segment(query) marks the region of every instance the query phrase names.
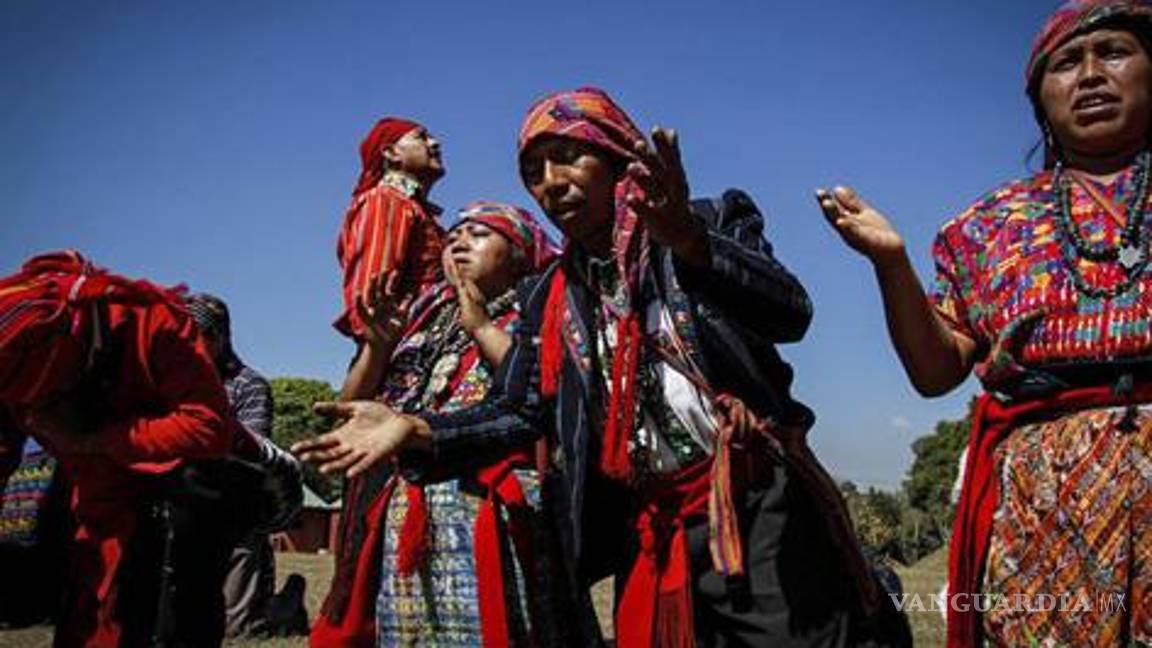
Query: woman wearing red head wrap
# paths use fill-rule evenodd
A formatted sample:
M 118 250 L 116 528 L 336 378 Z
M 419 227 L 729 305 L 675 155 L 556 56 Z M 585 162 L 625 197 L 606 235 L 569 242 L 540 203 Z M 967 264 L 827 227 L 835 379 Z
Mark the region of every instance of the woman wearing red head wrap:
M 920 286 L 898 233 L 882 215 L 845 187 L 818 195 L 826 216 L 848 244 L 873 262 L 885 302 L 892 340 L 914 385 L 924 395 L 939 395 L 959 385 L 974 368 L 986 390 L 975 411 L 950 553 L 948 645 L 977 646 L 983 637 L 998 645 L 1122 646 L 1152 640 L 1152 379 L 1152 279 L 1147 271 L 1152 237 L 1149 188 L 1152 159 L 1152 4 L 1147 0 L 1075 0 L 1060 7 L 1037 38 L 1027 69 L 1027 91 L 1045 139 L 1046 168 L 1035 176 L 998 187 L 941 229 L 933 250 L 938 274 L 928 297 Z
M 365 325 L 354 308 L 357 298 L 367 296 L 370 283 L 379 277 L 396 271 L 405 289 L 419 290 L 439 280 L 443 231 L 437 221 L 440 209 L 427 200 L 432 187 L 444 174 L 439 144 L 423 126 L 409 120 L 388 117 L 380 120 L 360 145 L 362 168 L 339 236 L 337 254 L 343 273 L 344 310 L 335 323 L 336 329 L 360 343 L 364 341 Z
M 585 88 L 546 97 L 531 108 L 520 132 L 520 173 L 526 187 L 568 241 L 561 259 L 524 286 L 522 320 L 487 401 L 453 413 L 396 416 L 377 404 L 357 404 L 345 426 L 300 448 L 330 469 L 398 454 L 410 476 L 460 470 L 508 447 L 543 436 L 553 445 L 548 486 L 568 569 L 552 575 L 569 586 L 573 627 L 586 645 L 600 641 L 587 586 L 610 572 L 619 574 L 616 643 L 623 648 L 700 645 L 853 645 L 904 629 L 871 624 L 883 601 L 857 547 L 835 486 L 804 444 L 813 414 L 790 396 L 791 371 L 774 346 L 801 338 L 812 314 L 803 286 L 775 259 L 762 235 L 764 220 L 747 194 L 733 190 L 716 200 L 691 201 L 674 132 L 656 129 L 650 145 L 624 112 L 602 90 Z
M 223 457 L 233 443 L 226 396 L 192 318 L 183 309 L 178 292 L 141 281 L 130 281 L 95 267 L 74 252 L 36 256 L 17 274 L 0 280 L 0 409 L 6 409 L 23 433 L 30 433 L 59 457 L 72 488 L 71 502 L 75 525 L 65 601 L 54 640 L 59 647 L 143 645 L 154 635 L 209 646 L 220 643 L 224 615 L 206 596 L 219 597 L 220 581 L 198 569 L 176 574 L 173 609 L 201 611 L 194 620 L 186 612 L 169 618 L 171 624 L 158 629 L 160 563 L 157 554 L 141 554 L 158 525 L 148 520 L 158 482 L 187 460 Z M 181 560 L 210 548 L 198 540 L 174 547 Z M 21 447 L 17 441 L 0 447 Z M 144 555 L 158 559 L 151 565 Z
M 536 457 L 529 444 L 455 478 L 420 486 L 392 474 L 387 465 L 356 465 L 346 493 L 336 578 L 311 639 L 314 646 L 407 645 L 562 645 L 565 641 L 550 577 L 551 556 Z M 507 352 L 518 316 L 514 287 L 524 275 L 542 271 L 557 253 L 528 211 L 500 203 L 476 202 L 465 208 L 447 237 L 443 260 L 448 280 L 425 292 L 409 307 L 393 276 L 374 283 L 368 299 L 357 303 L 363 320 L 369 324 L 366 344 L 344 387 L 344 398 L 379 398 L 398 410 L 414 413 L 453 411 L 484 399 L 494 370 Z

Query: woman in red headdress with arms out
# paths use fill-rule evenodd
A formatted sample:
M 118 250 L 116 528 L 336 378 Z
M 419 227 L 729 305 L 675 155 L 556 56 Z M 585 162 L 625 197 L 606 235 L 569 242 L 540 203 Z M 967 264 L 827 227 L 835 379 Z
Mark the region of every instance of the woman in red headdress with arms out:
M 983 638 L 997 645 L 1123 646 L 1152 640 L 1152 371 L 1152 279 L 1148 272 L 1152 227 L 1149 198 L 1152 120 L 1152 4 L 1146 0 L 1075 0 L 1059 7 L 1036 40 L 1026 73 L 1027 91 L 1045 139 L 1046 167 L 1034 176 L 1000 186 L 942 228 L 933 247 L 937 273 L 929 291 L 921 289 L 896 228 L 852 191 L 842 187 L 818 193 L 823 212 L 848 244 L 872 261 L 883 296 L 892 340 L 916 389 L 928 397 L 952 391 L 974 369 L 986 390 L 975 411 L 950 553 L 948 636 L 950 646 L 977 646 Z

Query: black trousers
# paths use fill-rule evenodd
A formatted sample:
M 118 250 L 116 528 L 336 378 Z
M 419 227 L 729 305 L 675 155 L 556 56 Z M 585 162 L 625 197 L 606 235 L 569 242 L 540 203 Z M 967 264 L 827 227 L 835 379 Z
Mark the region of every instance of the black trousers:
M 909 646 L 913 643 L 907 619 L 885 600 L 886 608 L 879 618 L 865 620 L 852 612 L 852 586 L 848 573 L 842 569 L 838 555 L 816 511 L 814 501 L 788 481 L 787 470 L 777 465 L 764 486 L 745 494 L 739 509 L 748 578 L 746 590 L 731 592 L 723 576 L 713 570 L 708 545 L 707 521 L 688 526 L 687 536 L 693 576 L 693 599 L 697 645 L 703 648 L 726 648 L 735 646 L 776 647 Z
M 209 648 L 221 645 L 224 635 L 224 610 L 223 583 L 227 569 L 230 544 L 226 527 L 214 503 L 167 500 L 154 503 L 142 516 L 141 523 L 126 555 L 118 611 L 124 623 L 124 646 L 205 647 Z
M 223 587 L 229 567 L 232 549 L 243 536 L 250 532 L 253 516 L 259 511 L 261 474 L 228 462 L 208 461 L 189 464 L 156 482 L 156 498 L 141 510 L 141 523 L 127 553 L 118 612 L 124 620 L 125 646 L 147 646 L 212 648 L 221 645 L 225 631 L 225 603 Z

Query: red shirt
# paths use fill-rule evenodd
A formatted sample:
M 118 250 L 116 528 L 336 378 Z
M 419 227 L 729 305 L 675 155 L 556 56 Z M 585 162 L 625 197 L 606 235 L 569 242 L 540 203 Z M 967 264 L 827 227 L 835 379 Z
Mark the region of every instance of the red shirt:
M 342 333 L 353 338 L 363 337 L 364 325 L 355 310 L 356 297 L 365 295 L 371 281 L 377 276 L 398 270 L 402 273 L 402 282 L 406 287 L 419 290 L 439 281 L 442 276 L 441 258 L 445 232 L 436 220 L 438 209 L 419 200 L 413 183 L 400 176 L 387 175 L 379 184 L 357 196 L 348 212 L 339 237 L 337 255 L 343 271 L 343 292 L 344 310 L 333 325 Z

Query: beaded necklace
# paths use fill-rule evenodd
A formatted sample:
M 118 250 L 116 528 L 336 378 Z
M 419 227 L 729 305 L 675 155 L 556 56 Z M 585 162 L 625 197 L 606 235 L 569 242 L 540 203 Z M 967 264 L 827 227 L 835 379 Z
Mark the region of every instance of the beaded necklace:
M 443 308 L 430 325 L 418 348 L 416 366 L 426 367 L 428 372 L 423 375 L 425 385 L 421 390 L 420 405 L 425 408 L 432 408 L 451 385 L 451 379 L 455 376 L 466 350 L 475 341 L 463 328 L 459 321 L 459 304 L 454 300 Z M 517 292 L 510 289 L 499 297 L 489 302 L 485 307 L 489 317 L 495 320 L 514 307 Z
M 1149 264 L 1148 243 L 1144 223 L 1146 214 L 1145 210 L 1149 181 L 1149 168 L 1152 161 L 1152 153 L 1145 151 L 1137 156 L 1134 174 L 1135 190 L 1127 205 L 1125 226 L 1118 246 L 1112 246 L 1105 243 L 1093 246 L 1086 241 L 1072 217 L 1071 199 L 1071 187 L 1062 162 L 1056 164 L 1053 174 L 1053 188 L 1057 195 L 1057 223 L 1061 238 L 1062 256 L 1074 285 L 1079 292 L 1093 299 L 1110 299 L 1126 292 L 1132 288 Z M 1078 267 L 1079 258 L 1095 262 L 1118 262 L 1123 269 L 1125 279 L 1109 288 L 1088 285 Z

